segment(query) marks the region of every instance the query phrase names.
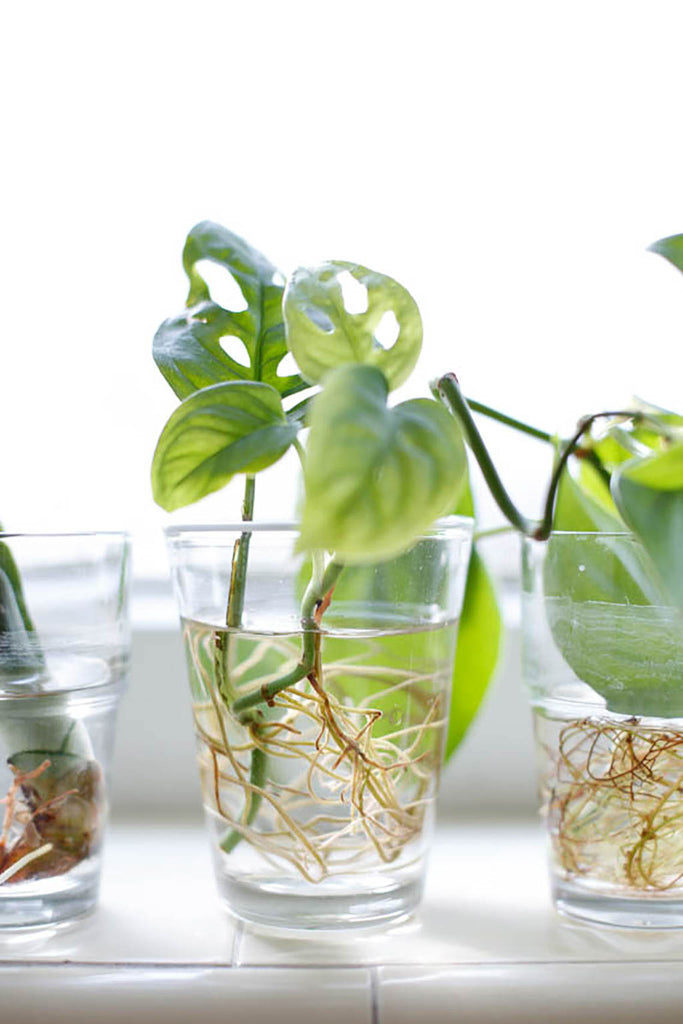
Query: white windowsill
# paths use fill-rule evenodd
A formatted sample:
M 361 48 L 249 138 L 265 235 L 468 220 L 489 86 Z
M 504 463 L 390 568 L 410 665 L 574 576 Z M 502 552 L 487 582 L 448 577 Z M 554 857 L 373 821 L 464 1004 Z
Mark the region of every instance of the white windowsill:
M 439 830 L 432 857 L 423 907 L 416 918 L 387 931 L 333 935 L 275 935 L 235 922 L 218 906 L 206 840 L 200 825 L 122 823 L 110 830 L 100 904 L 94 915 L 68 927 L 0 939 L 0 986 L 14 1024 L 34 1021 L 41 1006 L 41 1021 L 123 1020 L 176 1022 L 195 1016 L 205 1024 L 226 1020 L 319 1022 L 323 1003 L 325 1021 L 352 1020 L 358 1024 L 401 1024 L 413 1021 L 570 1021 L 587 1015 L 590 1021 L 679 1021 L 683 984 L 683 935 L 672 932 L 646 933 L 587 928 L 560 918 L 550 906 L 541 832 L 537 823 L 512 821 L 444 826 Z

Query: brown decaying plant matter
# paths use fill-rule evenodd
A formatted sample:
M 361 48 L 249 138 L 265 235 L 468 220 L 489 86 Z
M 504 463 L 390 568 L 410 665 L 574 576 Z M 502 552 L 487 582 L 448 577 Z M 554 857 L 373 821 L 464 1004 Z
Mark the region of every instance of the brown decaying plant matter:
M 31 769 L 22 771 L 10 763 L 13 777 L 7 793 L 0 803 L 5 805 L 0 835 L 0 885 L 41 879 L 66 873 L 97 850 L 100 840 L 103 793 L 101 770 L 96 762 L 77 759 L 66 772 L 57 772 L 48 757 Z

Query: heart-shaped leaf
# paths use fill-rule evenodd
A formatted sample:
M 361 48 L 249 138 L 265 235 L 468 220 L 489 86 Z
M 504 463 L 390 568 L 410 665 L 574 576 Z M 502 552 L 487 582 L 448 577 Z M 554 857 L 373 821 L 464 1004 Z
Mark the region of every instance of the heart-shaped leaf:
M 186 312 L 163 322 L 154 339 L 153 352 L 158 368 L 181 400 L 199 389 L 216 383 L 237 380 L 264 381 L 285 397 L 308 386 L 299 375 L 279 376 L 278 368 L 287 351 L 282 313 L 283 283 L 275 267 L 260 253 L 239 237 L 218 224 L 206 221 L 194 227 L 188 236 L 183 253 L 183 264 L 190 281 Z M 209 287 L 196 266 L 201 260 L 208 260 L 225 268 L 232 276 L 243 294 L 248 309 L 234 312 L 225 309 L 212 300 Z M 230 357 L 221 346 L 221 338 L 236 337 L 245 347 L 249 360 L 248 367 Z
M 190 504 L 221 488 L 237 473 L 254 474 L 276 462 L 288 448 L 297 434 L 297 426 L 289 422 L 285 416 L 279 393 L 268 384 L 251 382 L 227 382 L 202 389 L 183 401 L 170 417 L 161 434 L 154 456 L 152 468 L 152 485 L 155 500 L 168 512 Z
M 683 608 L 683 439 L 649 456 L 628 461 L 613 475 L 612 492 L 616 503 L 626 523 L 641 541 L 655 564 L 674 602 Z
M 581 462 L 578 479 L 565 471 L 560 487 L 554 524 L 556 530 L 548 541 L 543 576 L 545 611 L 555 645 L 576 675 L 605 699 L 609 710 L 627 714 L 672 715 L 683 709 L 678 672 L 682 652 L 676 637 L 677 622 L 663 605 L 662 590 L 648 555 L 626 532 L 605 483 L 589 464 Z
M 305 471 L 306 495 L 302 519 L 301 544 L 304 549 L 325 549 L 336 552 L 337 559 L 349 562 L 380 560 L 401 552 L 440 515 L 451 508 L 468 479 L 465 449 L 456 423 L 441 404 L 429 399 L 417 399 L 387 409 L 388 385 L 383 373 L 374 367 L 354 365 L 332 371 L 321 394 L 314 399 Z
M 331 370 L 344 364 L 361 363 L 375 366 L 382 370 L 392 390 L 404 382 L 412 372 L 420 352 L 422 340 L 422 326 L 418 307 L 406 289 L 391 278 L 353 263 L 335 261 L 325 263 L 316 268 L 299 268 L 291 278 L 285 291 L 284 310 L 288 344 L 304 377 L 311 383 L 317 383 Z M 345 307 L 344 278 L 365 290 L 366 306 L 365 310 L 352 312 Z M 376 332 L 384 316 L 392 312 L 398 325 L 398 335 L 390 347 L 384 349 L 376 337 Z

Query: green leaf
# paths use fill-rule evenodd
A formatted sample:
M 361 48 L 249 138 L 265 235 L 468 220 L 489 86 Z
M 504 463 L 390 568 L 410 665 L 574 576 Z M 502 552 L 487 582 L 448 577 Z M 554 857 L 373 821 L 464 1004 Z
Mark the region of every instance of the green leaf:
M 316 268 L 299 268 L 290 279 L 285 293 L 284 310 L 288 344 L 304 377 L 311 383 L 317 383 L 332 369 L 346 364 L 359 363 L 375 366 L 382 370 L 392 390 L 407 379 L 416 364 L 422 344 L 422 323 L 417 305 L 406 289 L 391 278 L 353 263 L 335 261 L 325 263 Z M 362 312 L 350 312 L 345 308 L 343 289 L 344 275 L 349 275 L 367 290 L 367 308 Z M 397 338 L 391 347 L 384 349 L 376 339 L 375 333 L 385 313 L 394 313 L 399 328 Z
M 578 478 L 567 468 L 562 475 L 558 490 L 553 523 L 553 530 L 591 532 L 595 531 L 610 532 L 622 532 L 624 528 L 613 502 L 607 485 L 592 465 L 579 460 L 573 460 L 579 463 Z
M 478 550 L 473 548 L 469 565 L 462 612 L 459 623 L 450 711 L 445 752 L 445 761 L 449 759 L 460 744 L 478 711 L 497 664 L 503 631 L 502 620 L 493 584 Z
M 646 458 L 637 458 L 625 464 L 613 475 L 612 486 L 613 496 L 627 524 L 641 541 L 655 564 L 674 602 L 683 608 L 683 440 Z
M 286 419 L 279 394 L 267 383 L 229 382 L 205 388 L 184 400 L 171 416 L 161 434 L 154 456 L 152 468 L 152 486 L 155 500 L 168 512 L 190 504 L 221 488 L 237 473 L 254 474 L 276 462 L 287 449 L 296 435 L 297 427 Z
M 183 253 L 183 264 L 190 281 L 186 312 L 163 322 L 154 339 L 153 352 L 158 368 L 181 400 L 202 388 L 216 383 L 239 380 L 260 381 L 270 384 L 284 397 L 301 390 L 307 386 L 299 375 L 278 376 L 278 368 L 287 351 L 282 313 L 283 284 L 276 268 L 260 253 L 239 237 L 218 224 L 206 221 L 195 226 L 188 236 Z M 212 300 L 209 287 L 197 268 L 198 261 L 213 261 L 231 274 L 243 294 L 248 309 L 234 312 L 225 309 Z M 234 337 L 243 343 L 250 363 L 246 366 L 232 358 L 221 348 L 221 338 Z
M 657 241 L 650 246 L 648 250 L 665 257 L 674 267 L 683 272 L 683 234 L 677 234 Z
M 606 700 L 608 709 L 617 713 L 662 716 L 683 712 L 683 692 L 680 685 L 681 660 L 680 623 L 670 609 L 662 608 L 663 594 L 647 552 L 624 532 L 624 523 L 610 511 L 613 506 L 604 482 L 590 465 L 582 463 L 579 481 L 566 472 L 562 481 L 555 524 L 557 530 L 578 531 L 576 536 L 558 531 L 550 537 L 544 565 L 544 599 L 546 616 L 556 646 L 576 675 Z
M 387 409 L 388 385 L 382 372 L 373 367 L 353 365 L 331 372 L 323 392 L 314 399 L 305 471 L 306 493 L 302 519 L 301 545 L 305 550 L 324 549 L 336 552 L 337 559 L 348 562 L 386 559 L 408 547 L 413 539 L 450 508 L 464 486 L 467 476 L 465 449 L 456 422 L 440 403 L 427 399 L 412 400 Z

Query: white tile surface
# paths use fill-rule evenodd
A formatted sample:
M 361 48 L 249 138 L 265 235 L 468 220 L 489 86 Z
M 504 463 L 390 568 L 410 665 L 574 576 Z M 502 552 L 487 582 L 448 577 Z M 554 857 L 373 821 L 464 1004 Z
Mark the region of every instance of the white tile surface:
M 105 841 L 105 857 L 99 906 L 94 914 L 74 924 L 51 929 L 0 934 L 0 960 L 17 959 L 120 963 L 184 963 L 231 964 L 237 923 L 224 912 L 217 899 L 207 837 L 200 827 L 128 824 L 111 827 Z
M 43 965 L 27 967 L 0 966 L 0 1001 L 3 1019 L 16 1024 L 119 1024 L 144 1024 L 162 1021 L 166 1024 L 189 1024 L 195 1020 L 205 1024 L 242 1024 L 318 1024 L 324 1019 L 325 1024 L 372 1024 L 370 973 L 362 970 L 265 970 L 167 967 L 95 967 Z
M 387 967 L 378 969 L 378 1024 L 499 1024 L 576 1024 L 581 1021 L 591 1024 L 680 1024 L 683 1004 L 683 974 L 670 964 L 528 964 L 513 964 L 399 968 Z
M 683 932 L 632 932 L 584 927 L 562 919 L 551 909 L 542 836 L 536 824 L 497 823 L 440 828 L 429 869 L 426 899 L 417 918 L 388 931 L 275 935 L 237 924 L 219 905 L 205 833 L 201 827 L 130 824 L 113 827 L 108 841 L 100 906 L 91 917 L 66 928 L 0 935 L 0 962 L 134 964 L 276 966 L 455 965 L 613 961 L 683 961 Z
M 567 921 L 556 914 L 551 905 L 542 833 L 537 823 L 445 826 L 439 830 L 431 860 L 424 903 L 415 919 L 382 933 L 350 933 L 337 937 L 277 937 L 247 926 L 238 950 L 240 964 L 312 963 L 399 964 L 466 964 L 508 962 L 683 959 L 683 934 L 672 932 L 642 932 L 594 929 Z

